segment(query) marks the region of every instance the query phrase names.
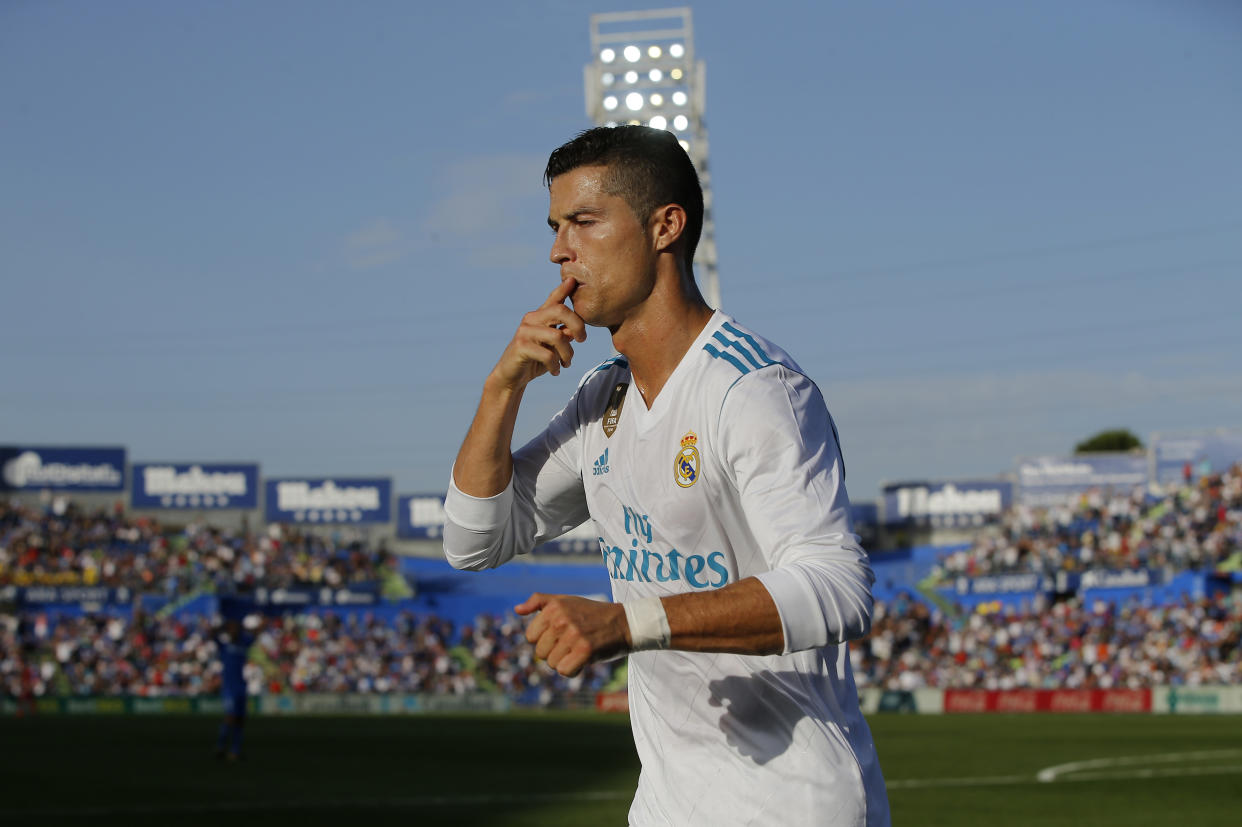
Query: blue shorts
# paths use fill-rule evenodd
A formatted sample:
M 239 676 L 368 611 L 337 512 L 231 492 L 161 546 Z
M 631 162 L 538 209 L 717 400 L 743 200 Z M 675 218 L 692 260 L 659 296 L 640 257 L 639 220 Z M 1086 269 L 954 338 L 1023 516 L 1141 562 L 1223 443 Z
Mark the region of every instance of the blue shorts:
M 247 706 L 247 697 L 244 691 L 240 692 L 234 692 L 224 691 L 223 696 L 226 715 L 240 719 L 245 717 Z

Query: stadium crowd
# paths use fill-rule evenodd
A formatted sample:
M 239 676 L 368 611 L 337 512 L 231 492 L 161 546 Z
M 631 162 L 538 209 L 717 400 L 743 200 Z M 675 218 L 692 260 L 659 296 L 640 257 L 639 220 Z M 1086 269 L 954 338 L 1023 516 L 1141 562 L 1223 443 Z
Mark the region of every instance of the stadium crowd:
M 1140 688 L 1169 685 L 1242 684 L 1242 590 L 1170 606 L 1087 604 L 1075 599 L 1017 609 L 985 609 L 955 618 L 912 598 L 876 603 L 871 634 L 851 645 L 852 664 L 858 685 L 903 690 L 922 688 Z M 596 664 L 574 678 L 561 677 L 536 660 L 518 618 L 481 615 L 460 631 L 441 617 L 400 612 L 390 622 L 362 614 L 292 614 L 265 619 L 257 630 L 246 674 L 250 693 L 427 693 L 454 696 L 476 691 L 501 691 L 523 704 L 554 706 L 573 693 L 598 691 L 613 682 L 618 663 Z M 182 619 L 139 616 L 132 620 L 103 614 L 61 617 L 0 615 L 0 685 L 9 696 L 77 695 L 200 696 L 219 692 L 218 628 L 208 618 Z
M 1242 683 L 1242 591 L 1168 606 L 1084 604 L 1078 599 L 952 616 L 913 598 L 876 604 L 871 634 L 850 647 L 857 683 L 886 688 L 1111 688 Z M 89 511 L 60 497 L 41 508 L 0 499 L 0 586 L 63 585 L 106 586 L 172 597 L 203 591 L 242 595 L 261 587 L 337 587 L 382 582 L 410 594 L 392 556 L 384 550 L 273 525 L 262 533 L 234 532 L 198 523 L 176 528 L 117 510 Z M 379 615 L 358 612 L 288 614 L 262 619 L 245 673 L 252 692 L 467 693 L 478 690 L 500 690 L 522 703 L 553 705 L 574 694 L 615 684 L 619 663 L 596 665 L 568 680 L 536 661 L 519 618 L 482 615 L 460 629 L 433 614 L 401 612 Z M 1242 570 L 1242 465 L 1158 495 L 1088 492 L 1075 503 L 1044 509 L 1012 508 L 999 526 L 983 531 L 975 542 L 940 559 L 934 579 L 1027 571 L 1043 573 L 1100 569 Z M 0 693 L 11 696 L 72 695 L 204 696 L 219 693 L 220 673 L 218 618 L 153 615 L 135 608 L 128 612 L 59 615 L 32 610 L 0 615 Z
M 0 499 L 0 586 L 104 586 L 140 592 L 182 595 L 203 589 L 225 593 L 264 587 L 318 586 L 339 587 L 365 582 L 393 582 L 397 577 L 394 558 L 384 550 L 273 525 L 264 533 L 234 532 L 196 522 L 175 529 L 148 517 L 128 517 L 119 510 L 89 510 L 60 497 L 45 509 Z
M 616 664 L 596 664 L 574 678 L 563 678 L 536 660 L 518 619 L 479 616 L 473 625 L 456 630 L 452 623 L 435 616 L 400 612 L 390 622 L 356 613 L 343 617 L 333 614 L 289 614 L 260 621 L 245 672 L 250 693 L 423 693 L 459 695 L 478 690 L 502 691 L 523 703 L 551 706 L 567 694 L 600 689 L 612 679 Z M 220 691 L 219 624 L 206 617 L 182 619 L 141 614 L 132 619 L 104 614 L 52 616 L 0 614 L 0 686 L 11 697 L 136 695 L 146 697 L 214 695 Z
M 936 579 L 1020 572 L 1052 573 L 1096 569 L 1171 569 L 1175 570 L 1242 569 L 1242 465 L 1236 465 L 1221 474 L 1211 475 L 1155 495 L 1144 491 L 1124 492 L 1089 491 L 1075 502 L 1047 508 L 1016 506 L 1005 513 L 1000 524 L 984 530 L 968 547 L 946 554 L 933 574 Z
M 871 634 L 851 646 L 851 660 L 858 685 L 908 691 L 923 687 L 993 689 L 1040 688 L 1099 689 L 1189 685 L 1242 684 L 1242 590 L 1167 606 L 1149 606 L 1134 602 L 1117 607 L 1101 600 L 1087 607 L 1077 598 L 1048 605 L 1037 602 L 1029 608 L 978 611 L 956 618 L 920 602 L 902 597 L 891 603 L 876 602 Z
M 64 498 L 56 498 L 47 508 L 0 500 L 0 586 L 65 585 L 124 587 L 136 592 L 182 595 L 203 589 L 224 593 L 296 586 L 335 587 L 378 582 L 400 593 L 404 587 L 394 557 L 383 549 L 275 524 L 262 532 L 234 532 L 195 521 L 183 527 L 167 526 L 152 518 L 126 516 L 121 509 L 90 511 Z M 969 546 L 946 554 L 932 573 L 935 580 L 1004 573 L 1078 571 L 1093 569 L 1242 569 L 1242 464 L 1220 474 L 1205 476 L 1196 483 L 1173 487 L 1163 493 L 1090 491 L 1074 502 L 1042 509 L 1018 505 L 1008 510 L 998 525 L 985 528 Z

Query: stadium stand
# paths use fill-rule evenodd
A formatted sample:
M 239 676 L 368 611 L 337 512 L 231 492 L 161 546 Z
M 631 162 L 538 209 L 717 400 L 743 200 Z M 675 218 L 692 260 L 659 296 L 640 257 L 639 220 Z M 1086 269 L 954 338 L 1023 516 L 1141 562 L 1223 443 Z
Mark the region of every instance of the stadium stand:
M 169 528 L 150 518 L 129 518 L 115 510 L 98 509 L 90 512 L 64 500 L 48 510 L 0 500 L 0 586 L 69 585 L 121 587 L 140 592 L 183 594 L 205 588 L 219 592 L 300 586 L 343 586 L 352 583 L 388 581 L 394 579 L 396 560 L 385 549 L 369 550 L 357 543 L 341 544 L 331 538 L 272 525 L 266 533 L 233 533 L 201 523 Z
M 871 635 L 851 647 L 852 664 L 858 685 L 909 691 L 924 687 L 968 689 L 1066 688 L 1071 689 L 1141 688 L 1242 683 L 1242 593 L 1234 592 L 1168 606 L 1145 606 L 1135 602 L 1119 607 L 1101 600 L 1087 606 L 1076 598 L 1025 611 L 1010 608 L 953 616 L 915 599 L 876 604 Z
M 401 612 L 391 623 L 360 615 L 290 614 L 266 619 L 258 634 L 245 675 L 250 693 L 424 693 L 460 695 L 476 691 L 501 691 L 523 704 L 546 706 L 559 704 L 567 694 L 598 690 L 610 682 L 617 664 L 596 664 L 575 678 L 563 678 L 535 661 L 533 650 L 523 636 L 521 623 L 514 617 L 478 616 L 473 625 L 457 630 L 453 623 L 436 616 Z M 0 682 L 10 697 L 131 695 L 150 697 L 215 695 L 220 689 L 220 664 L 212 619 L 140 616 L 132 620 L 110 615 L 58 616 L 0 614 Z
M 246 674 L 251 692 L 467 695 L 476 692 L 502 693 L 520 704 L 560 706 L 572 697 L 623 684 L 623 662 L 595 665 L 576 678 L 564 679 L 536 661 L 519 621 L 507 609 L 534 590 L 604 595 L 608 579 L 599 564 L 514 564 L 484 575 L 453 572 L 440 560 L 402 558 L 363 544 L 274 525 L 259 533 L 232 532 L 200 523 L 177 527 L 107 509 L 92 512 L 61 499 L 45 507 L 0 501 L 0 685 L 8 698 L 83 696 L 198 697 L 218 694 L 221 674 L 214 630 L 229 599 L 263 616 Z M 851 647 L 858 684 L 886 689 L 1139 688 L 1242 683 L 1242 592 L 1226 585 L 1202 594 L 1100 600 L 1082 588 L 1033 590 L 1018 602 L 983 599 L 967 605 L 936 597 L 929 585 L 1025 572 L 1046 576 L 1103 571 L 1161 571 L 1166 582 L 1179 572 L 1215 572 L 1222 584 L 1237 584 L 1242 566 L 1242 466 L 1165 491 L 1116 496 L 1090 491 L 1072 504 L 1038 510 L 1015 506 L 969 545 L 932 551 L 931 576 L 897 557 L 876 556 L 877 602 L 872 633 Z M 285 588 L 330 597 L 359 586 L 373 589 L 367 606 L 258 606 L 258 596 Z M 39 605 L 14 598 L 37 587 L 108 587 L 113 595 L 105 605 Z
M 1055 573 L 1059 571 L 1116 570 L 1143 568 L 1182 570 L 1242 570 L 1242 465 L 1235 465 L 1223 474 L 1207 476 L 1192 484 L 1175 487 L 1159 494 L 1142 491 L 1119 493 L 1091 490 L 1076 501 L 1052 508 L 1013 507 L 1005 514 L 1001 525 L 984 530 L 970 546 L 945 555 L 936 573 L 938 579 L 1015 572 Z

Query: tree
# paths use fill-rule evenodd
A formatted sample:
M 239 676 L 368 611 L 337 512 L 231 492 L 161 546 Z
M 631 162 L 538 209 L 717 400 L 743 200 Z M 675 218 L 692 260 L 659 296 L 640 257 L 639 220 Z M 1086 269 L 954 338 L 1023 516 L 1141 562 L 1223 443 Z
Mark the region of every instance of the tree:
M 1129 430 L 1122 428 L 1102 431 L 1077 444 L 1074 450 L 1075 454 L 1103 452 L 1128 452 L 1142 450 L 1144 446 L 1141 440 Z

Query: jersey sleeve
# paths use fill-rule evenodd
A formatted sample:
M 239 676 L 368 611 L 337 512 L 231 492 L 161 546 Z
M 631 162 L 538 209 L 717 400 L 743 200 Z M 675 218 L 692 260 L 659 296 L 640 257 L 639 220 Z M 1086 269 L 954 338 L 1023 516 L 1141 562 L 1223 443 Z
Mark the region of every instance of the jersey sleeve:
M 444 548 L 446 559 L 457 569 L 481 570 L 498 566 L 546 541 L 561 535 L 585 521 L 589 517 L 581 474 L 578 399 L 576 394 L 543 431 L 513 455 L 513 473 L 505 490 L 490 498 L 473 497 L 459 490 L 451 478 L 445 502 Z
M 785 653 L 841 643 L 865 635 L 870 628 L 874 575 L 850 522 L 848 498 L 844 483 L 844 469 L 836 431 L 819 389 L 806 376 L 779 364 L 740 378 L 726 395 L 720 414 L 720 442 L 723 458 L 738 490 L 746 520 L 770 568 L 757 576 L 772 596 L 780 615 L 785 638 Z

